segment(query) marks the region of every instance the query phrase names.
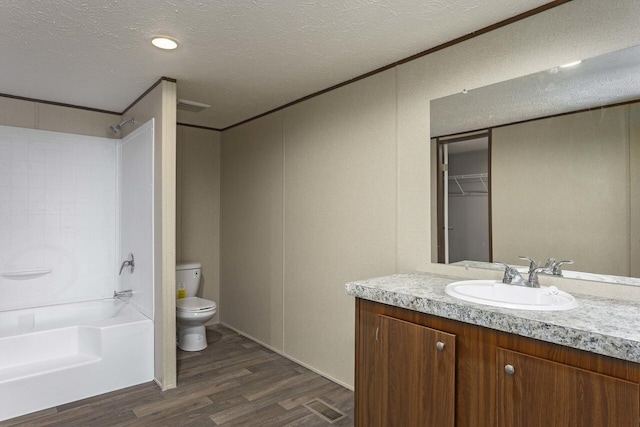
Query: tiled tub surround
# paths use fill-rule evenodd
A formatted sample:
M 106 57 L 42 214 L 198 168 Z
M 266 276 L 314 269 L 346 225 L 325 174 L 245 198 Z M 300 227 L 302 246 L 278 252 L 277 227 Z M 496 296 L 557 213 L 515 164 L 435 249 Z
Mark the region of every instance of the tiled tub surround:
M 151 380 L 154 373 L 153 280 L 153 121 L 149 121 L 121 140 L 0 126 L 0 296 L 0 420 L 17 416 Z M 117 253 L 136 253 L 136 275 L 123 272 L 125 280 L 118 281 Z M 115 289 L 133 289 L 133 296 L 125 302 L 111 298 Z M 126 185 L 118 185 L 119 177 Z
M 116 248 L 116 208 L 117 140 L 56 132 L 0 126 L 0 295 L 0 311 L 102 298 L 111 296 L 116 275 L 114 271 Z M 25 281 L 8 278 L 13 274 L 33 270 L 51 272 Z
M 363 299 L 472 324 L 583 350 L 634 362 L 640 363 L 640 303 L 573 294 L 579 304 L 578 308 L 566 311 L 546 312 L 527 311 L 501 308 L 461 301 L 446 294 L 444 290 L 447 285 L 462 279 L 425 273 L 411 273 L 394 275 L 346 283 L 347 294 Z

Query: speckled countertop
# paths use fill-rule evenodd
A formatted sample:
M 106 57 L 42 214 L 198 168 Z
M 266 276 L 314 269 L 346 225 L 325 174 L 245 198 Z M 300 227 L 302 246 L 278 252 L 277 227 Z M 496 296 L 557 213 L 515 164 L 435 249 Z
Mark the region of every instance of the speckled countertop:
M 463 301 L 447 295 L 444 290 L 447 284 L 464 279 L 424 273 L 394 275 L 347 283 L 345 286 L 348 294 L 356 297 L 489 328 L 634 362 L 640 363 L 640 303 L 573 294 L 579 304 L 578 308 L 566 311 L 532 311 L 501 308 Z

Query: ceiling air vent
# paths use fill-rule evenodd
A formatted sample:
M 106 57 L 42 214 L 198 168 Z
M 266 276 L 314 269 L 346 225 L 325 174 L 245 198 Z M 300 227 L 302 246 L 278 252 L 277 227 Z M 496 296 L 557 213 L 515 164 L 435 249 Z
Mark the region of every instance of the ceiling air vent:
M 199 112 L 205 109 L 210 107 L 210 105 L 193 101 L 182 99 L 178 99 L 177 108 L 181 110 L 193 112 Z

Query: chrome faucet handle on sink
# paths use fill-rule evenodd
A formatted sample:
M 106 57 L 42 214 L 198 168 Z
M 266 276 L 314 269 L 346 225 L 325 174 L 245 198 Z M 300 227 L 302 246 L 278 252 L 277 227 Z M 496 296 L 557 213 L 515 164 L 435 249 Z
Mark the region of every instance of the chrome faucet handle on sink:
M 536 261 L 529 257 L 525 256 L 519 256 L 520 259 L 524 260 L 529 261 L 529 268 L 528 273 L 530 274 L 537 268 L 537 264 Z
M 538 267 L 529 273 L 529 276 L 527 281 L 526 286 L 534 288 L 539 288 L 540 286 L 538 278 L 538 274 L 542 274 L 553 275 L 553 270 L 545 267 Z
M 502 281 L 503 283 L 521 286 L 526 286 L 526 282 L 516 268 L 508 265 L 509 264 L 498 262 L 493 263 L 504 267 L 504 275 Z
M 574 263 L 574 261 L 572 260 L 565 260 L 561 261 L 557 261 L 553 264 L 552 269 L 552 274 L 555 276 L 562 276 L 562 265 L 566 265 L 565 264 L 569 265 Z

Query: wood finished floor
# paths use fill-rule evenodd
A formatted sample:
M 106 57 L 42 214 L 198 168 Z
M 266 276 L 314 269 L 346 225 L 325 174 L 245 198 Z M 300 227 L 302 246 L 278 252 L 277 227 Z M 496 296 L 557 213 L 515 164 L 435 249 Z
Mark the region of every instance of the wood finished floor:
M 302 426 L 324 426 L 331 425 L 301 405 L 317 397 L 345 413 L 349 416 L 334 425 L 339 426 L 353 426 L 353 392 L 340 386 L 222 326 L 217 325 L 208 328 L 209 347 L 201 352 L 178 352 L 178 388 L 162 393 L 155 383 L 148 383 L 86 399 L 1 422 L 0 427 L 15 426 L 63 426 L 67 427 L 84 426 Z

